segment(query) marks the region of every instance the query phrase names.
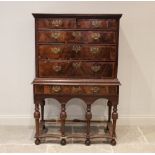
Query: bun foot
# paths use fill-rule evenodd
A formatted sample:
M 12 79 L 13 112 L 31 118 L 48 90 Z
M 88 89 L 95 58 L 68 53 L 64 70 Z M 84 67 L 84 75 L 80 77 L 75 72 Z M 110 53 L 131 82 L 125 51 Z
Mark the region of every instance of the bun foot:
M 37 138 L 35 141 L 35 144 L 38 145 L 41 143 L 40 139 Z
M 111 140 L 111 145 L 114 146 L 116 145 L 116 140 L 114 139 Z
M 61 139 L 60 144 L 62 145 L 66 145 L 66 139 Z
M 85 144 L 87 146 L 89 146 L 91 143 L 90 139 L 86 139 Z

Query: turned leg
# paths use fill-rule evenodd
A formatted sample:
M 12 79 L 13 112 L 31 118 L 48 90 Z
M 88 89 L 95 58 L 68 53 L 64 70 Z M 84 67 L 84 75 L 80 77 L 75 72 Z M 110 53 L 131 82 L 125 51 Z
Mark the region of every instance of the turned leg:
M 118 105 L 114 105 L 113 108 L 112 117 L 113 121 L 112 130 L 112 138 L 111 143 L 112 145 L 116 145 L 116 139 L 115 141 L 116 135 L 116 120 L 118 119 L 117 106 Z
M 86 114 L 85 118 L 86 117 L 87 126 L 86 129 L 86 138 L 85 143 L 86 145 L 90 145 L 91 144 L 90 137 L 90 122 L 92 117 L 91 108 L 91 104 L 87 104 Z
M 61 145 L 65 145 L 66 143 L 65 130 L 65 120 L 67 116 L 66 112 L 65 103 L 62 103 L 61 106 L 61 111 L 60 115 L 61 123 L 61 142 L 60 140 Z
M 111 116 L 112 104 L 109 100 L 107 103 L 108 109 L 108 123 L 111 122 Z M 107 124 L 106 131 L 110 130 L 109 129 L 108 126 Z
M 45 131 L 46 130 L 44 116 L 44 109 L 45 103 L 45 99 L 44 99 L 41 104 L 41 115 L 42 129 Z
M 35 102 L 35 110 L 34 115 L 36 128 L 36 132 L 35 136 L 36 140 L 35 139 L 35 144 L 38 145 L 40 144 L 39 133 L 39 120 L 40 116 L 39 107 L 39 103 L 37 102 Z

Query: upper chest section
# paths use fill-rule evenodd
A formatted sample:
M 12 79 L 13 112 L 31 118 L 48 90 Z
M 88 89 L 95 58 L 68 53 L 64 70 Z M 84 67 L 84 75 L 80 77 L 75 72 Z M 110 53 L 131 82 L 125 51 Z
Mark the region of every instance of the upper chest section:
M 94 15 L 96 14 L 90 15 L 83 14 L 85 15 L 55 14 L 33 14 L 35 18 L 36 40 L 36 56 L 37 74 L 41 77 L 65 77 L 88 78 L 101 78 L 112 78 L 116 77 L 117 62 L 117 51 L 119 24 L 119 19 L 122 15 Z

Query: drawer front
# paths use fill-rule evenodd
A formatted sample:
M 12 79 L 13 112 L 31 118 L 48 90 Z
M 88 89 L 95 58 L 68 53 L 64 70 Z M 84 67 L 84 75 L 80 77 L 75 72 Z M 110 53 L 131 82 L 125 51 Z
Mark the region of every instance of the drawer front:
M 53 95 L 104 95 L 111 96 L 116 95 L 118 94 L 117 87 L 118 86 L 82 86 L 84 85 L 78 86 L 72 86 L 62 85 L 64 86 L 60 85 L 36 85 L 35 88 L 35 94 Z
M 90 43 L 103 43 L 112 44 L 110 43 L 115 44 L 116 42 L 116 33 L 112 31 L 90 31 L 86 34 L 85 34 L 87 37 L 87 42 Z
M 48 59 L 46 58 L 53 59 L 78 59 L 91 60 L 95 60 L 95 59 L 99 60 L 108 61 L 115 61 L 116 59 L 116 46 L 112 46 L 96 45 L 85 45 L 74 44 L 70 45 L 38 45 L 38 49 L 40 58 L 43 59 Z
M 96 43 L 115 44 L 116 42 L 116 33 L 113 31 L 39 31 L 38 34 L 38 42 L 42 42 L 45 43 L 49 42 L 62 43 L 68 43 L 66 42 L 72 43 L 76 42 L 77 43 Z
M 62 18 L 49 18 L 45 19 L 38 19 L 37 22 L 38 29 L 52 29 L 67 28 L 76 28 L 76 19 L 72 18 L 64 18 L 66 19 Z
M 114 19 L 78 19 L 77 22 L 77 28 L 81 28 L 85 29 L 86 27 L 86 29 L 90 28 L 95 29 L 116 29 L 117 27 L 117 21 Z
M 48 60 L 40 60 L 39 63 L 39 77 L 53 77 L 66 78 L 64 77 L 73 78 L 114 78 L 115 76 L 115 66 L 116 66 L 115 62 L 97 62 L 79 61 L 57 61 L 53 62 Z

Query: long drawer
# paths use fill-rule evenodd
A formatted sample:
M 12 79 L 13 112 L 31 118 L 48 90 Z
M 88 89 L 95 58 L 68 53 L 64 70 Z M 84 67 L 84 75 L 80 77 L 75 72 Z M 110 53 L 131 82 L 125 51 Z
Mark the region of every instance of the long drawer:
M 93 43 L 110 44 L 115 44 L 116 42 L 116 32 L 114 31 L 72 31 L 68 30 L 70 31 L 50 30 L 52 31 L 39 31 L 37 37 L 38 35 L 37 41 L 39 42 L 46 43 L 50 42 L 61 43 Z
M 57 77 L 62 78 L 66 77 L 71 78 L 114 78 L 115 76 L 116 63 L 114 62 L 107 62 L 99 61 L 95 62 L 89 61 L 57 61 L 43 60 L 39 60 L 39 77 Z
M 35 94 L 53 95 L 105 95 L 109 96 L 108 95 L 112 96 L 113 95 L 117 95 L 118 93 L 117 86 L 79 86 L 75 85 L 71 86 L 67 85 L 35 85 Z
M 111 61 L 115 61 L 116 59 L 116 50 L 117 52 L 116 46 L 112 46 L 96 45 L 88 45 L 76 44 L 64 45 L 66 44 L 59 45 L 53 44 L 55 45 L 38 45 L 38 53 L 40 58 L 43 59 L 48 59 L 46 58 L 53 59 L 80 59 L 89 60 L 93 60 L 98 59 L 96 60 Z

